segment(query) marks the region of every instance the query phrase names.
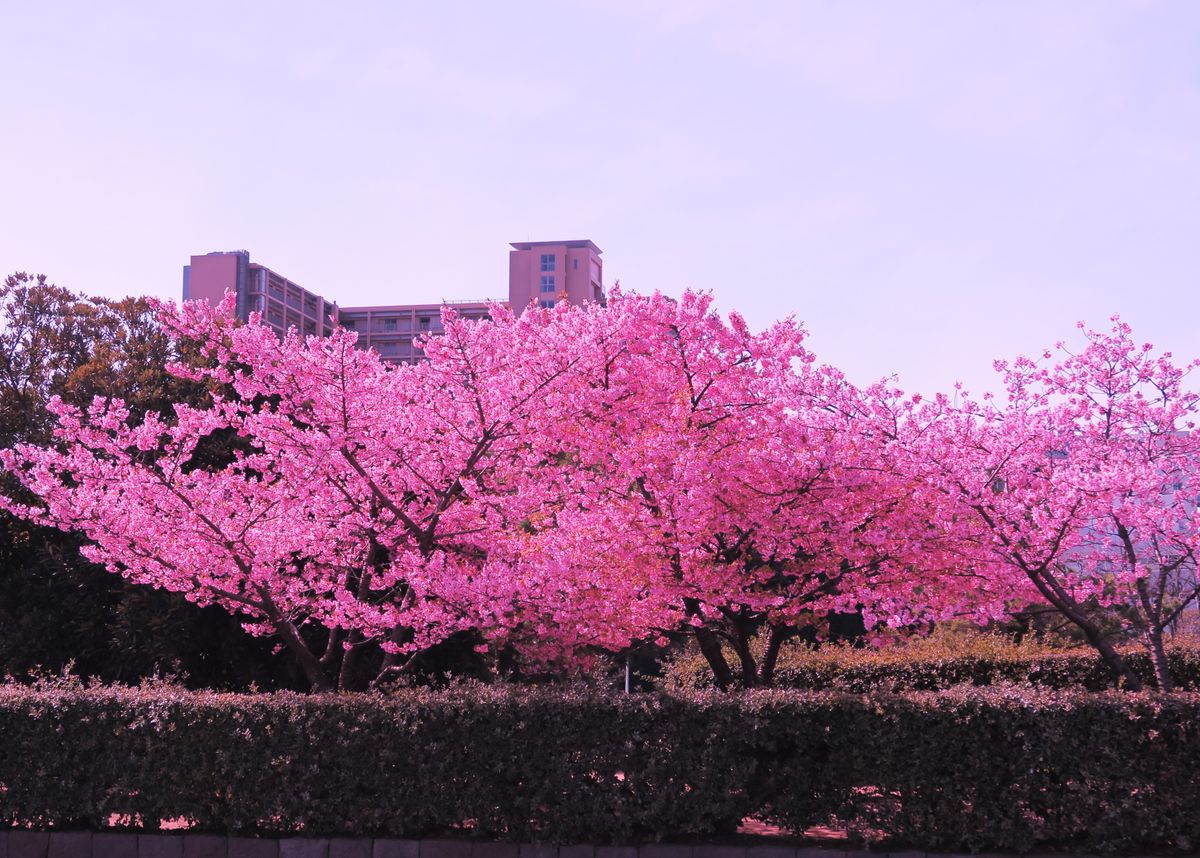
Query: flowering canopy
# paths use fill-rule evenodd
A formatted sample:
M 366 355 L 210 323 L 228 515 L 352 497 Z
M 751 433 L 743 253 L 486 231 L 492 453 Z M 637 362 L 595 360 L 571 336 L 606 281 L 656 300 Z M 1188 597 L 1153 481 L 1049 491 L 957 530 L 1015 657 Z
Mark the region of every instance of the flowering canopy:
M 944 398 L 922 410 L 910 429 L 922 479 L 961 507 L 960 515 L 977 529 L 981 551 L 991 555 L 1000 573 L 1025 575 L 1043 599 L 1081 629 L 1131 688 L 1141 686 L 1103 633 L 1104 620 L 1122 622 L 1149 650 L 1159 688 L 1170 689 L 1161 634 L 1197 596 L 1196 559 L 1200 544 L 1200 437 L 1193 430 L 1200 397 L 1185 388 L 1186 376 L 1198 363 L 1176 366 L 1168 352 L 1155 357 L 1151 344 L 1137 345 L 1128 326 L 1114 316 L 1111 332 L 1084 331 L 1086 346 L 1076 355 L 1059 342 L 1057 364 L 1047 350 L 1041 362 L 1022 357 L 1011 364 L 997 362 L 1008 392 L 1006 404 L 970 402 L 952 409 Z
M 1183 544 L 1195 533 L 1194 505 L 1177 504 L 1169 522 L 1156 509 L 1191 490 L 1159 491 L 1195 463 L 1177 420 L 1196 404 L 1176 401 L 1169 363 L 1145 364 L 1132 386 L 1157 386 L 1175 412 L 1130 389 L 1118 391 L 1104 423 L 1091 387 L 1104 357 L 1089 352 L 1050 371 L 1022 361 L 1009 370 L 1010 405 L 926 403 L 879 384 L 861 391 L 804 349 L 804 329 L 789 320 L 754 334 L 739 317 L 719 318 L 707 296 L 687 293 L 679 300 L 616 293 L 606 307 L 530 309 L 518 318 L 499 306 L 488 323 L 444 315 L 445 335 L 425 340 L 422 364 L 389 369 L 345 330 L 326 338 L 277 337 L 255 319 L 243 326 L 201 303 L 162 309 L 173 332 L 204 343 L 205 364 L 173 370 L 212 385 L 212 404 L 132 419 L 121 401 L 97 401 L 85 411 L 56 402 L 56 446 L 4 450 L 3 461 L 41 501 L 31 506 L 5 500 L 8 510 L 88 536 L 88 557 L 129 578 L 241 613 L 253 632 L 274 633 L 295 654 L 314 688 L 344 687 L 358 652 L 382 648 L 381 673 L 404 669 L 412 654 L 466 630 L 484 646 L 509 645 L 536 659 L 570 659 L 679 631 L 695 634 L 720 683 L 768 684 L 782 642 L 825 612 L 861 612 L 866 623 L 899 626 L 965 614 L 984 619 L 1001 616 L 1008 601 L 1040 594 L 1066 611 L 1052 581 L 1074 590 L 1103 578 L 1136 585 L 1152 573 L 1177 574 Z M 766 631 L 766 652 L 752 651 L 751 637 Z M 722 642 L 737 655 L 739 677 L 726 661 Z M 1124 599 L 1093 583 L 1089 592 Z

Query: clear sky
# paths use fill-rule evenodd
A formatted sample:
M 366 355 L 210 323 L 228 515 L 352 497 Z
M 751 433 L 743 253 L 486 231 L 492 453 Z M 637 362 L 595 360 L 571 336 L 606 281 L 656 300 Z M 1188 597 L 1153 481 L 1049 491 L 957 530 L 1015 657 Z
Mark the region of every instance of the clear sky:
M 508 241 L 590 238 L 604 250 L 606 281 L 639 291 L 711 290 L 723 310 L 738 309 L 757 327 L 791 314 L 807 323 L 814 351 L 861 383 L 895 372 L 908 390 L 992 387 L 991 362 L 1071 337 L 1078 318 L 1100 325 L 1119 311 L 1140 337 L 1190 357 L 1200 346 L 1200 2 L 733 2 L 620 0 L 545 2 L 1 2 L 3 134 L 0 138 L 0 270 L 43 271 L 62 286 L 94 294 L 180 296 L 181 268 L 194 253 L 245 247 L 257 261 L 346 306 L 506 295 Z

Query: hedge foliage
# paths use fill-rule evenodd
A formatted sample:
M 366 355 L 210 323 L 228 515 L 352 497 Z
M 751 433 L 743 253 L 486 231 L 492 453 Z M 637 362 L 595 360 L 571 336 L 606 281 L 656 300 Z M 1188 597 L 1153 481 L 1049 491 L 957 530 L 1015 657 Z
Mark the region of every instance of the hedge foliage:
M 1030 643 L 1018 645 L 999 637 L 977 634 L 919 640 L 885 649 L 830 644 L 817 649 L 796 645 L 782 650 L 775 676 L 774 687 L 807 690 L 833 690 L 859 694 L 865 693 L 943 690 L 961 684 L 976 686 L 1026 684 L 1053 689 L 1106 690 L 1115 687 L 1114 675 L 1092 648 L 1057 649 Z M 667 691 L 713 688 L 712 670 L 701 655 L 689 654 L 668 665 L 661 684 Z M 1167 645 L 1167 657 L 1178 690 L 1200 690 L 1200 640 L 1182 639 Z M 1150 689 L 1154 687 L 1154 675 L 1147 653 L 1141 648 L 1127 648 L 1122 654 Z
M 743 816 L 756 815 L 797 831 L 835 819 L 872 837 L 932 850 L 1024 850 L 1037 846 L 1097 851 L 1141 849 L 1184 852 L 1200 844 L 1200 694 L 1145 695 L 1065 693 L 1014 687 L 875 697 L 788 691 L 627 695 L 580 690 L 477 688 L 378 696 L 225 695 L 165 689 L 5 687 L 0 695 L 0 824 L 103 828 L 115 820 L 189 819 L 200 831 L 411 836 L 455 834 L 536 842 L 623 842 L 681 840 L 731 833 Z

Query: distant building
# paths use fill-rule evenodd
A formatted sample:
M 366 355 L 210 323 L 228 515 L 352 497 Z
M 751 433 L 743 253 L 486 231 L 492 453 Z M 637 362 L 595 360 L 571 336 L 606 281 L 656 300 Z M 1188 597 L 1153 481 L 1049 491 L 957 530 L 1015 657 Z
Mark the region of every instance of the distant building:
M 443 306 L 449 307 L 465 318 L 478 319 L 488 318 L 490 303 L 507 303 L 502 301 L 491 302 L 480 300 L 412 305 L 398 305 L 339 308 L 337 317 L 339 326 L 359 332 L 358 346 L 365 349 L 374 348 L 384 360 L 394 363 L 410 363 L 421 359 L 421 352 L 414 344 L 414 339 L 429 333 L 441 332 L 441 310 Z
M 402 305 L 339 307 L 336 302 L 311 292 L 262 265 L 250 262 L 249 252 L 240 250 L 193 256 L 183 272 L 183 300 L 207 300 L 216 305 L 230 289 L 236 294 L 236 316 L 247 320 L 252 312 L 262 313 L 262 321 L 281 335 L 291 326 L 305 334 L 327 336 L 335 324 L 359 332 L 359 347 L 376 349 L 384 360 L 394 363 L 409 363 L 420 359 L 420 350 L 414 346 L 414 338 L 441 331 L 441 307 L 450 307 L 466 318 L 486 318 L 492 302 L 513 308 L 518 314 L 532 302 L 546 308 L 563 301 L 573 304 L 605 302 L 601 250 L 590 240 L 561 241 L 512 243 L 510 252 L 508 301 L 471 300 Z
M 532 301 L 543 307 L 552 306 L 559 301 L 565 300 L 573 304 L 582 304 L 587 302 L 604 303 L 601 251 L 594 243 L 588 240 L 554 242 L 517 242 L 511 244 L 509 271 L 509 303 L 513 308 L 524 309 Z
M 236 316 L 246 320 L 252 312 L 261 312 L 264 323 L 281 333 L 293 326 L 305 334 L 325 336 L 333 332 L 333 320 L 337 315 L 337 306 L 262 265 L 250 262 L 249 253 L 243 249 L 191 257 L 190 264 L 183 269 L 183 300 L 206 299 L 215 305 L 221 301 L 226 291 L 231 289 L 236 295 Z

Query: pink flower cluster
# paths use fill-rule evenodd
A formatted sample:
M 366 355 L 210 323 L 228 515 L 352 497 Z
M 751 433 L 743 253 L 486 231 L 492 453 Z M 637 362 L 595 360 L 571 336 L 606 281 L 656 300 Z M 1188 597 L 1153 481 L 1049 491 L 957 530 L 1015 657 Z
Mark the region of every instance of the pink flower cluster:
M 332 686 L 322 658 L 302 640 L 305 623 L 337 631 L 345 649 L 378 643 L 394 663 L 466 628 L 538 659 L 572 659 L 596 647 L 615 650 L 668 633 L 695 632 L 703 647 L 732 642 L 746 679 L 763 668 L 747 645 L 752 632 L 767 628 L 772 648 L 823 611 L 860 611 L 868 624 L 898 627 L 964 615 L 983 621 L 1040 598 L 1086 626 L 1095 605 L 1130 605 L 1148 645 L 1183 601 L 1194 599 L 1200 457 L 1190 421 L 1198 400 L 1182 388 L 1187 369 L 1134 344 L 1124 324 L 1105 334 L 1086 332 L 1086 348 L 1051 365 L 1023 359 L 1004 366 L 1008 402 L 907 398 L 884 383 L 860 390 L 805 350 L 803 328 L 788 320 L 756 334 L 738 317 L 719 318 L 706 296 L 688 293 L 678 300 L 616 293 L 607 307 L 531 309 L 518 318 L 498 306 L 489 322 L 468 322 L 446 312 L 444 335 L 425 341 L 426 362 L 393 370 L 355 346 L 355 333 L 280 340 L 257 321 L 242 325 L 200 303 L 162 309 L 168 328 L 204 343 L 208 368 L 174 368 L 213 385 L 212 405 L 133 421 L 120 401 L 98 401 L 84 412 L 56 402 L 57 445 L 3 450 L 3 464 L 39 499 L 33 506 L 5 499 L 4 507 L 35 521 L 86 534 L 89 558 L 128 578 L 241 613 L 253 631 L 275 633 L 296 654 L 316 687 Z M 221 462 L 201 455 L 216 436 L 230 440 Z

